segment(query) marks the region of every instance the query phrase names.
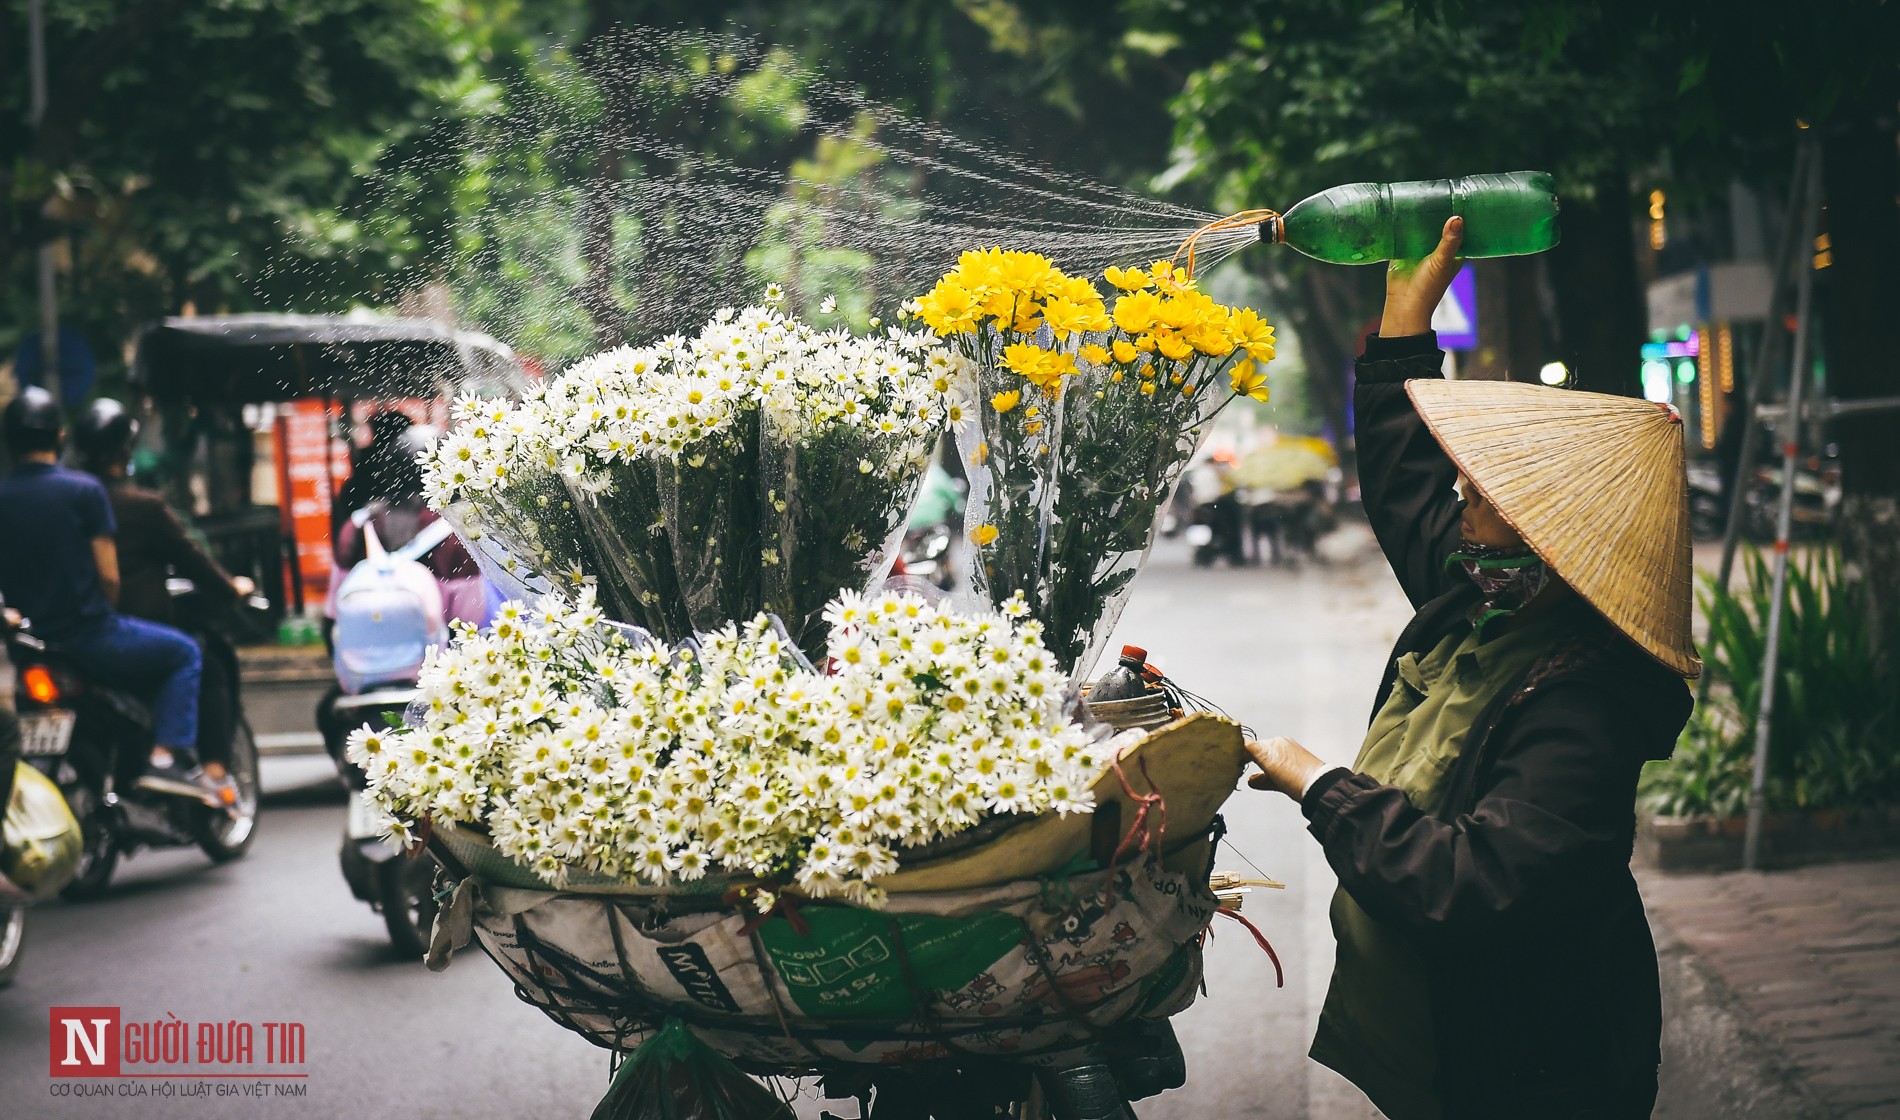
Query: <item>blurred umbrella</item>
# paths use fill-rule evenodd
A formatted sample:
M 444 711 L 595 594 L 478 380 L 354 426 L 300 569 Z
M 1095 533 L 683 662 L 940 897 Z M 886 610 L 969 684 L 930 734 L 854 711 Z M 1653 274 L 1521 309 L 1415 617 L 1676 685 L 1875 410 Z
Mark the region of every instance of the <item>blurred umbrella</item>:
M 1324 480 L 1336 464 L 1336 458 L 1325 442 L 1309 437 L 1284 438 L 1269 446 L 1254 450 L 1243 457 L 1236 470 L 1235 481 L 1238 486 L 1252 489 L 1293 490 L 1311 481 Z

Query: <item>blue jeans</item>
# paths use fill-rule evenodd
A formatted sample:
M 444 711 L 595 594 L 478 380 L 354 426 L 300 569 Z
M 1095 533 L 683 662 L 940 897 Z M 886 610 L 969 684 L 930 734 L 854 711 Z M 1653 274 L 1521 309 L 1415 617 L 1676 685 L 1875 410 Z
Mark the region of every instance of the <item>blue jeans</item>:
M 82 668 L 105 684 L 148 692 L 155 688 L 155 745 L 196 753 L 203 657 L 196 641 L 175 628 L 122 615 L 112 615 L 104 626 L 61 644 L 63 651 Z

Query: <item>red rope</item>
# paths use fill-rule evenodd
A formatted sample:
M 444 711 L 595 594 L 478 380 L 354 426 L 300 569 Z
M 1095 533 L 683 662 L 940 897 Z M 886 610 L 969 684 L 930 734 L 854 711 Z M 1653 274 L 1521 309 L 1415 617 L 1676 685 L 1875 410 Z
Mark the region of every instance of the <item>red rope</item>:
M 1259 929 L 1238 911 L 1224 908 L 1217 908 L 1216 913 L 1239 922 L 1252 934 L 1256 942 L 1267 954 L 1272 962 L 1276 972 L 1276 986 L 1284 988 L 1284 973 L 1281 963 L 1269 941 Z
M 1166 818 L 1166 804 L 1148 771 L 1145 755 L 1140 761 L 1142 773 L 1152 791 L 1145 795 L 1135 793 L 1121 766 L 1121 751 L 1110 764 L 1126 797 L 1137 805 L 1133 821 L 1111 856 L 1103 888 L 1104 909 L 1111 908 L 1116 900 L 1114 892 L 1117 870 L 1122 858 L 1132 846 L 1141 854 L 1148 854 L 1152 842 L 1158 850 L 1165 838 Z M 1158 827 L 1149 821 L 1149 812 L 1157 806 L 1161 810 Z
M 1121 750 L 1111 765 L 1125 795 L 1138 806 L 1133 821 L 1112 856 L 1110 866 L 1111 872 L 1132 844 L 1141 854 L 1146 854 L 1152 841 L 1158 845 L 1165 840 L 1166 818 L 1165 800 L 1157 788 L 1148 770 L 1146 756 L 1140 759 L 1141 772 L 1151 791 L 1143 796 L 1134 792 L 1121 766 Z M 1161 810 L 1158 826 L 1150 826 L 1149 817 L 1150 810 L 1157 807 Z

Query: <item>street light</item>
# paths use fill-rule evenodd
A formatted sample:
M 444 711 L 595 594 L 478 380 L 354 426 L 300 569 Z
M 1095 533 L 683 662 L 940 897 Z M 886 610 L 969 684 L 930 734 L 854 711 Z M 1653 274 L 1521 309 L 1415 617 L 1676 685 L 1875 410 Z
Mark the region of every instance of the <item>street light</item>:
M 1554 387 L 1563 385 L 1569 378 L 1569 372 L 1565 364 L 1560 361 L 1553 361 L 1542 366 L 1539 372 L 1539 380 L 1545 385 Z

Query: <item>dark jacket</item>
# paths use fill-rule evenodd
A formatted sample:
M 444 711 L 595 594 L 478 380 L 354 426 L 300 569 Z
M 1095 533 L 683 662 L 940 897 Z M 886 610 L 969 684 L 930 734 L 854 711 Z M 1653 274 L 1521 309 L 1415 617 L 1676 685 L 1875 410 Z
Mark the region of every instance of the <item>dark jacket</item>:
M 115 535 L 120 571 L 119 613 L 170 625 L 173 619 L 172 600 L 165 583 L 170 575 L 191 580 L 210 602 L 236 598 L 230 576 L 190 538 L 185 526 L 159 494 L 121 482 L 107 487 L 117 531 Z
M 1367 914 L 1406 932 L 1429 972 L 1440 1097 L 1447 1120 L 1489 1117 L 1602 1118 L 1648 1115 L 1659 1061 L 1660 1003 L 1655 950 L 1629 863 L 1634 838 L 1636 780 L 1645 761 L 1668 756 L 1693 704 L 1685 682 L 1587 610 L 1576 630 L 1538 660 L 1478 718 L 1449 780 L 1449 794 L 1437 816 L 1424 816 L 1398 790 L 1341 768 L 1315 782 L 1301 805 L 1343 887 Z M 1397 641 L 1378 698 L 1389 691 L 1400 655 L 1429 649 L 1462 626 L 1477 596 L 1474 584 L 1444 563 L 1460 540 L 1456 469 L 1415 412 L 1402 382 L 1437 375 L 1442 357 L 1427 334 L 1410 339 L 1373 339 L 1358 364 L 1355 430 L 1364 503 L 1378 541 L 1417 613 Z

